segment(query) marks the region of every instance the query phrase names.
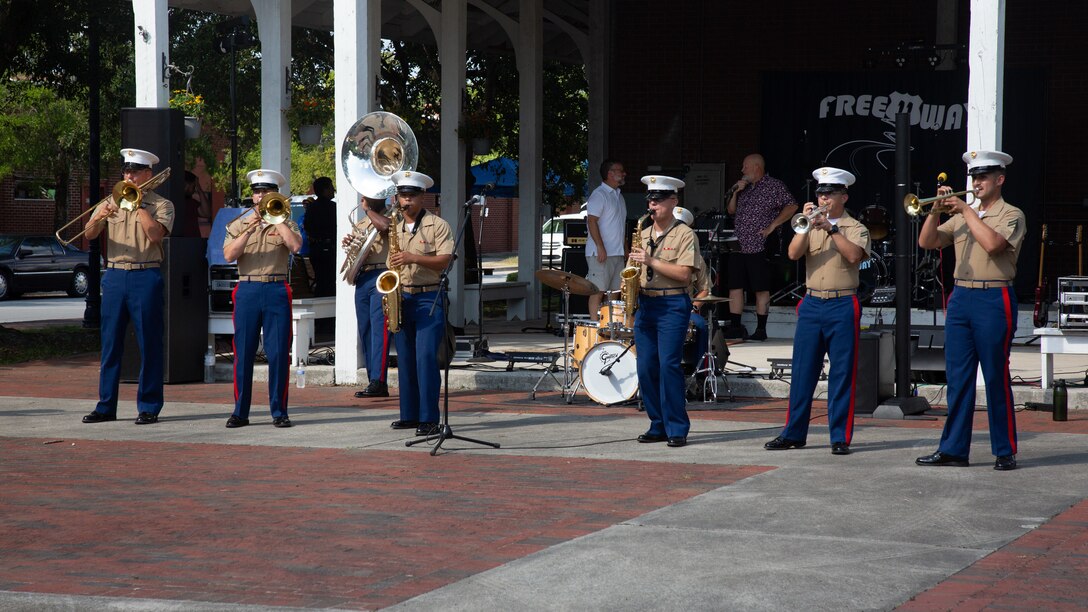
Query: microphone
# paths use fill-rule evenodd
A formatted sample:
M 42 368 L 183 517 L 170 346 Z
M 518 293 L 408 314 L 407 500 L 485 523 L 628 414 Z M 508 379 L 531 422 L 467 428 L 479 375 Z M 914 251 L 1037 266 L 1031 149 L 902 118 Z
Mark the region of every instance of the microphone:
M 483 192 L 487 192 L 492 190 L 496 188 L 496 183 L 494 182 L 489 182 L 483 186 L 481 191 Z

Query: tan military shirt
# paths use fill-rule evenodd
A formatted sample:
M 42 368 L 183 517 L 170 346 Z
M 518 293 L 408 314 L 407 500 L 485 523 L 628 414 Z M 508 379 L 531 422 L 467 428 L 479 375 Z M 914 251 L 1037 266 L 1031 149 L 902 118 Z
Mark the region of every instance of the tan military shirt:
M 411 230 L 404 218 L 396 227 L 390 226 L 390 232 L 397 231 L 399 238 L 399 248 L 405 252 L 430 256 L 452 254 L 454 245 L 449 224 L 436 214 L 425 211 Z M 403 265 L 400 271 L 401 283 L 408 286 L 437 285 L 440 275 L 440 271 L 435 271 L 417 264 Z
M 684 224 L 675 221 L 673 226 L 666 231 L 663 238 L 659 238 L 653 224 L 642 230 L 641 235 L 643 249 L 654 257 L 668 263 L 692 267 L 696 266 L 697 247 L 698 243 L 691 228 Z M 662 274 L 655 272 L 652 279 L 648 280 L 647 268 L 643 266 L 640 286 L 644 289 L 665 289 L 676 288 L 687 289 L 683 284 Z M 656 243 L 656 248 L 651 248 L 650 241 L 652 237 Z M 655 295 L 656 291 L 650 294 Z
M 387 238 L 379 232 L 375 240 L 367 258 L 362 264 L 369 266 L 377 264 L 386 265 L 388 257 L 389 246 Z M 364 215 L 355 225 L 355 231 L 366 239 L 369 235 L 374 226 L 369 217 Z
M 265 225 L 249 237 L 242 253 L 237 259 L 238 276 L 259 275 L 288 274 L 290 258 L 292 254 L 274 225 Z M 255 213 L 250 211 L 228 224 L 224 241 L 224 248 L 229 244 L 253 221 Z M 284 221 L 294 234 L 301 234 L 295 222 L 289 219 Z
M 106 218 L 106 254 L 109 262 L 118 263 L 138 263 L 161 262 L 164 258 L 162 243 L 153 243 L 139 223 L 137 210 L 130 211 L 118 210 L 115 214 Z M 172 229 L 174 218 L 174 207 L 172 202 L 153 192 L 144 192 L 142 203 L 153 219 L 163 225 L 168 235 Z M 113 201 L 112 194 L 107 201 Z
M 1022 210 L 1000 199 L 991 205 L 981 218 L 985 224 L 1007 240 L 1010 246 L 1004 251 L 996 255 L 992 256 L 979 244 L 971 233 L 962 215 L 955 215 L 938 227 L 938 238 L 941 249 L 954 244 L 956 263 L 954 277 L 961 280 L 988 280 L 1009 281 L 1014 280 L 1020 248 L 1026 233 L 1026 218 Z
M 693 298 L 697 295 L 703 292 L 709 292 L 710 288 L 710 278 L 708 266 L 700 253 L 697 250 L 695 255 L 696 259 L 695 270 L 692 276 L 692 283 L 690 289 L 690 293 Z
M 810 229 L 808 248 L 806 255 L 806 267 L 807 273 L 806 284 L 808 289 L 823 291 L 829 291 L 858 288 L 859 283 L 859 266 L 850 263 L 837 251 L 832 236 L 823 229 Z M 852 243 L 864 249 L 867 257 L 871 252 L 871 243 L 868 228 L 845 212 L 837 221 L 837 226 L 844 237 Z

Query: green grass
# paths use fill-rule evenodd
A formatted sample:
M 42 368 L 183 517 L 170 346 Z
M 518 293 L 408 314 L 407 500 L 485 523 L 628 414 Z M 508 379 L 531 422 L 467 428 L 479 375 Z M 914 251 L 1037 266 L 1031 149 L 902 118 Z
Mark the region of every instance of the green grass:
M 4 365 L 68 356 L 100 350 L 99 330 L 71 326 L 57 327 L 48 327 L 24 330 L 12 329 L 0 326 L 0 364 Z

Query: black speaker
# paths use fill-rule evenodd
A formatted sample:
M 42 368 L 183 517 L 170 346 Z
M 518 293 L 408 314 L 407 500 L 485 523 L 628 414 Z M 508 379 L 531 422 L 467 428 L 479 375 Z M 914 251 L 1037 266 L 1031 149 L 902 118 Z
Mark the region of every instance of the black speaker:
M 583 277 L 587 275 L 588 271 L 584 249 L 569 247 L 563 250 L 562 261 L 562 270 Z M 588 298 L 585 296 L 580 296 L 571 294 L 569 299 L 570 315 L 588 314 Z
M 169 167 L 172 174 L 163 185 L 155 189 L 156 193 L 172 202 L 176 211 L 171 237 L 200 237 L 185 235 L 184 228 L 194 225 L 188 217 L 196 212 L 188 208 L 185 195 L 184 116 L 180 110 L 151 108 L 123 108 L 121 112 L 121 134 L 122 148 L 129 147 L 148 151 L 160 158 L 160 163 L 152 168 L 154 175 Z
M 205 257 L 203 242 L 200 238 L 168 238 L 164 239 L 164 258 L 162 268 L 164 284 L 164 382 L 171 384 L 203 380 L 203 358 L 207 345 L 208 313 L 208 268 Z M 125 335 L 125 345 L 121 368 L 121 381 L 126 382 L 138 382 L 140 366 L 140 355 L 134 327 L 131 321 Z

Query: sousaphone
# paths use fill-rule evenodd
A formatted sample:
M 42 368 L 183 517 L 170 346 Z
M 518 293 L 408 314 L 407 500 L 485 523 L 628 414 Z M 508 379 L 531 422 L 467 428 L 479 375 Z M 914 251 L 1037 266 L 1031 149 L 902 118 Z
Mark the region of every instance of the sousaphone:
M 414 170 L 418 161 L 418 144 L 414 133 L 404 120 L 392 113 L 377 111 L 363 116 L 348 130 L 341 147 L 341 163 L 348 182 L 356 192 L 370 199 L 386 199 L 395 193 L 395 186 L 391 178 L 397 172 Z M 346 283 L 353 285 L 358 271 L 366 260 L 379 234 L 374 228 L 365 237 L 354 230 L 355 221 L 353 217 L 358 205 L 349 214 L 349 222 L 353 227 L 351 244 L 346 248 L 347 256 L 340 270 Z

